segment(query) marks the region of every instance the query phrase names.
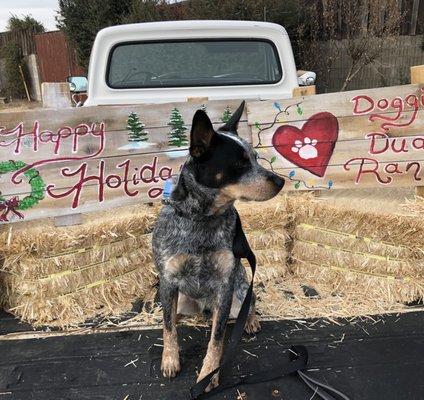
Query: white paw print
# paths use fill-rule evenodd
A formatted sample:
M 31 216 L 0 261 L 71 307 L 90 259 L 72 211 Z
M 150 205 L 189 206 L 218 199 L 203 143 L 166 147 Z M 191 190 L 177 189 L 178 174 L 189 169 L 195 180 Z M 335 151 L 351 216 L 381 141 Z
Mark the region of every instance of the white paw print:
M 316 139 L 312 139 L 312 141 L 309 137 L 305 137 L 303 141 L 299 140 L 295 140 L 294 146 L 290 149 L 295 153 L 298 153 L 301 159 L 308 159 L 315 158 L 318 156 L 318 152 L 316 148 L 317 141 Z

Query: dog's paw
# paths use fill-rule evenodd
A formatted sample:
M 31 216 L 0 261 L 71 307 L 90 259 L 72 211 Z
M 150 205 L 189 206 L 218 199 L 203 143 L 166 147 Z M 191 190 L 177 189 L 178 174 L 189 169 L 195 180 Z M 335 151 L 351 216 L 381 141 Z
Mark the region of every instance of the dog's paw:
M 206 387 L 205 392 L 207 393 L 211 391 L 211 390 L 219 385 L 219 373 L 216 373 L 211 379 L 211 380 L 208 386 Z M 198 377 L 197 380 L 197 382 L 201 381 L 208 373 L 204 373 L 204 374 L 201 372 Z
M 164 355 L 162 358 L 161 370 L 164 377 L 169 378 L 173 378 L 177 375 L 181 368 L 180 367 L 179 357 L 177 356 Z
M 253 334 L 257 333 L 261 330 L 261 326 L 258 317 L 257 318 L 256 314 L 250 314 L 246 322 L 245 328 L 245 332 L 249 334 Z

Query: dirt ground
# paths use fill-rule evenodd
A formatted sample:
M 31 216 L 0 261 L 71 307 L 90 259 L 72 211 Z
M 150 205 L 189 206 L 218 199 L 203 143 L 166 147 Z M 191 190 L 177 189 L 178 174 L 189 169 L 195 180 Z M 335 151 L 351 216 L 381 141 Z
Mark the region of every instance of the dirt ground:
M 21 111 L 32 109 L 42 108 L 42 106 L 41 102 L 34 101 L 30 102 L 26 100 L 15 100 L 15 101 L 4 104 L 0 103 L 0 112 Z

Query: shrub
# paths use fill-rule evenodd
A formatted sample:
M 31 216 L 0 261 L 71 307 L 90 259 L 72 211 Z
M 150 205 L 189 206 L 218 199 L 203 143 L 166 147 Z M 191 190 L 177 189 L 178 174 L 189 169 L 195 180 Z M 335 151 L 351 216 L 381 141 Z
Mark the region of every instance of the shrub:
M 23 65 L 23 59 L 22 52 L 19 45 L 15 43 L 11 42 L 2 47 L 0 51 L 0 57 L 5 60 L 5 77 L 6 85 L 4 89 L 4 94 L 8 97 L 17 99 L 18 98 L 23 98 L 25 95 L 25 89 L 19 68 L 20 65 Z

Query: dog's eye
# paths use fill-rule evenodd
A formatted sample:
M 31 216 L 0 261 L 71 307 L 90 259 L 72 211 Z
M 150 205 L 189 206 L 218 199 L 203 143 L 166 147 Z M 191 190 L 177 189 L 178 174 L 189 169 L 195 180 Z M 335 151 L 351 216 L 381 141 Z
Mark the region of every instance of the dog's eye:
M 244 168 L 249 165 L 249 161 L 251 160 L 247 159 L 242 158 L 242 159 L 237 160 L 234 165 L 235 165 L 236 168 Z

